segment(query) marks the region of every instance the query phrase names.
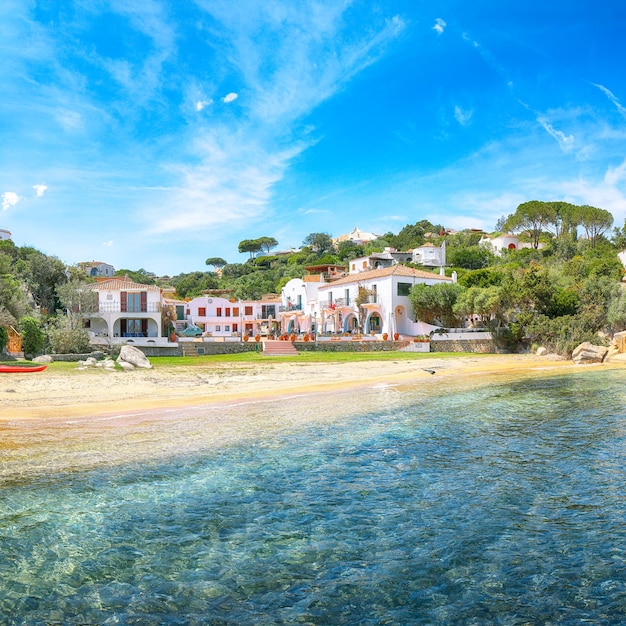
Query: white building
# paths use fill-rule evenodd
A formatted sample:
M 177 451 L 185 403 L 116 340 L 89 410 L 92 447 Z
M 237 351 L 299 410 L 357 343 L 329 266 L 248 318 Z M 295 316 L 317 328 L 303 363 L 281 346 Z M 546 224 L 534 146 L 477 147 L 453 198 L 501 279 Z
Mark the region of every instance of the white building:
M 343 234 L 333 239 L 333 243 L 336 245 L 345 241 L 351 241 L 357 245 L 364 244 L 377 239 L 382 236 L 373 233 L 360 230 L 357 226 L 349 233 Z
M 479 240 L 479 245 L 491 250 L 496 256 L 501 256 L 504 250 L 510 250 L 529 249 L 533 247 L 531 243 L 527 242 L 520 242 L 518 236 L 510 234 L 504 234 L 496 236 L 485 235 Z M 546 247 L 545 243 L 539 241 L 538 249 L 542 249 Z
M 81 262 L 77 264 L 80 269 L 93 278 L 100 277 L 112 278 L 115 274 L 115 270 L 112 265 L 98 261 L 93 261 L 89 262 Z
M 376 269 L 380 269 L 392 266 L 399 263 L 412 262 L 412 252 L 400 252 L 391 247 L 386 247 L 383 252 L 371 254 L 370 256 L 356 258 L 349 261 L 349 274 L 355 274 Z
M 5 240 L 11 240 L 12 235 L 11 232 L 5 229 L 0 229 L 0 241 Z
M 319 333 L 349 333 L 360 332 L 364 334 L 377 335 L 385 333 L 392 337 L 395 333 L 411 336 L 423 334 L 425 325 L 415 319 L 409 297 L 410 289 L 417 284 L 433 285 L 439 283 L 452 283 L 455 279 L 418 270 L 402 265 L 395 266 L 353 274 L 318 287 L 318 300 L 316 304 L 316 324 Z
M 426 243 L 414 249 L 412 255 L 412 262 L 427 267 L 446 267 L 446 245 L 444 240 L 441 246 L 437 246 L 431 243 Z
M 95 310 L 83 313 L 86 321 L 86 325 L 92 336 L 92 343 L 133 343 L 139 345 L 164 344 L 168 341 L 162 334 L 162 301 L 160 288 L 153 285 L 145 285 L 121 279 L 111 279 L 85 286 L 97 294 Z

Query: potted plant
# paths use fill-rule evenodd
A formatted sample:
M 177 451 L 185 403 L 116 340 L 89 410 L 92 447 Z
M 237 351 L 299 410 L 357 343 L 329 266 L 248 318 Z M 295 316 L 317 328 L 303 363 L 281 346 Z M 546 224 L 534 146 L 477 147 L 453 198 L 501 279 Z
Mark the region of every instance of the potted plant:
M 388 332 L 387 334 L 386 332 L 382 334 L 382 338 L 385 342 L 388 338 Z
M 399 337 L 399 333 L 395 332 L 397 333 L 394 333 L 394 340 L 397 341 L 398 341 Z

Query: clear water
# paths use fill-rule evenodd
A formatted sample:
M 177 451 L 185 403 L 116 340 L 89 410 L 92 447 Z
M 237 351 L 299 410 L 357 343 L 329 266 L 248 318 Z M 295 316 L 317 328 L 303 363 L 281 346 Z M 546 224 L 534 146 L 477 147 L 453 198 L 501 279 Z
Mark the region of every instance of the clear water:
M 1 428 L 2 486 L 0 493 L 0 624 L 626 624 L 626 394 L 621 371 L 593 372 L 542 378 L 468 380 L 419 388 L 383 386 L 351 393 L 192 411 L 57 424 L 8 424 Z

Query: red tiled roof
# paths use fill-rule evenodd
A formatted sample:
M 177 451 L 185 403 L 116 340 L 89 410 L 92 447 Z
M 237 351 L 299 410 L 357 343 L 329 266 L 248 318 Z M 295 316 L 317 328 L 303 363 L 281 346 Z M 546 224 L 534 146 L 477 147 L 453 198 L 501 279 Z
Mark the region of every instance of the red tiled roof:
M 437 274 L 419 270 L 400 264 L 397 264 L 390 267 L 361 272 L 353 274 L 329 283 L 329 286 L 335 287 L 336 285 L 358 283 L 367 280 L 386 277 L 391 275 L 410 278 L 434 279 L 443 282 L 451 282 L 453 278 L 447 277 L 443 277 Z

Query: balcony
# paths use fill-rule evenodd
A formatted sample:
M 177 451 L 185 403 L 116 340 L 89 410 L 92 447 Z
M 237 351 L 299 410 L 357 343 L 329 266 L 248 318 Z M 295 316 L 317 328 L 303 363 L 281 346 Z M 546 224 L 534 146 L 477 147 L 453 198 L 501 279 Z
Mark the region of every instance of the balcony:
M 122 312 L 130 314 L 145 313 L 157 313 L 161 311 L 159 303 L 149 301 L 143 311 L 140 307 L 127 307 L 126 311 L 122 311 L 121 305 L 120 301 L 107 301 L 105 302 L 100 302 L 96 308 L 95 313 L 122 313 Z

